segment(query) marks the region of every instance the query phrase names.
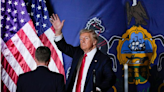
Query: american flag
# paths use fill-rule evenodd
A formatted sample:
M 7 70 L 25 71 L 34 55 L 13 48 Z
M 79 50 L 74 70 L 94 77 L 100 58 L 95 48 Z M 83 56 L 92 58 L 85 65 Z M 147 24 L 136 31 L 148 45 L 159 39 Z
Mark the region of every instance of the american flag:
M 41 45 L 48 46 L 52 52 L 51 59 L 49 66 L 48 66 L 51 71 L 55 71 L 60 73 L 64 75 L 65 76 L 63 64 L 62 54 L 57 48 L 53 40 L 53 36 L 55 35 L 55 32 L 49 20 L 48 9 L 47 11 L 46 5 L 44 0 L 33 0 L 29 1 L 26 3 L 22 0 L 1 0 L 1 25 L 0 23 L 1 31 L 1 91 L 4 92 L 14 92 L 16 91 L 18 76 L 23 73 L 33 70 L 36 68 L 36 64 L 34 60 L 34 54 L 37 47 Z M 27 11 L 28 8 L 28 13 Z

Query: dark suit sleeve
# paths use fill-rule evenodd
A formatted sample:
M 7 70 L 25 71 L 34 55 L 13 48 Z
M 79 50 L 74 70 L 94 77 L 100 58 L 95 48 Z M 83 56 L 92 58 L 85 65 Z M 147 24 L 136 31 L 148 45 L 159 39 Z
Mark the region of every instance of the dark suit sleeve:
M 72 45 L 66 43 L 65 39 L 63 37 L 60 41 L 56 42 L 55 42 L 59 50 L 66 54 L 67 55 L 71 57 L 73 57 L 73 56 L 75 52 L 78 48 L 77 47 L 73 47 Z
M 21 77 L 19 76 L 17 83 L 17 87 L 16 92 L 22 92 L 21 87 Z
M 58 79 L 56 80 L 58 80 L 57 85 L 57 92 L 65 92 L 65 88 L 64 77 L 63 75 L 60 75 Z
M 111 66 L 112 62 L 111 59 L 107 59 L 106 63 L 104 65 L 102 70 L 104 78 L 103 76 L 103 80 L 102 82 L 98 87 L 103 91 L 101 92 L 105 92 L 109 89 L 114 85 L 116 81 L 116 77 L 112 69 L 112 64 Z

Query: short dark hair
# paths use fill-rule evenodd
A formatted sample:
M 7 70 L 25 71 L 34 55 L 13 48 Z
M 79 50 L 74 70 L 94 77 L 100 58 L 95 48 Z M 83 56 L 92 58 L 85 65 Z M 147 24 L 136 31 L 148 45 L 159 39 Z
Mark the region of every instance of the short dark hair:
M 83 33 L 91 33 L 93 38 L 94 39 L 98 41 L 98 36 L 94 30 L 92 29 L 83 29 L 80 31 L 80 35 Z
M 35 57 L 38 61 L 39 62 L 48 62 L 49 61 L 51 56 L 51 52 L 49 48 L 45 46 L 40 46 L 36 49 L 35 53 Z

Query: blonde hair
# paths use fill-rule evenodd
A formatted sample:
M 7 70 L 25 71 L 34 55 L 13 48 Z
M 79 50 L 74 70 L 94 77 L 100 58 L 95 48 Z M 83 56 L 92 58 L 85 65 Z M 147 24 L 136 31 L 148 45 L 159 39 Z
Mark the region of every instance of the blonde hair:
M 80 31 L 80 35 L 83 33 L 91 33 L 94 40 L 95 39 L 97 41 L 98 41 L 98 37 L 94 30 L 92 29 L 83 29 Z

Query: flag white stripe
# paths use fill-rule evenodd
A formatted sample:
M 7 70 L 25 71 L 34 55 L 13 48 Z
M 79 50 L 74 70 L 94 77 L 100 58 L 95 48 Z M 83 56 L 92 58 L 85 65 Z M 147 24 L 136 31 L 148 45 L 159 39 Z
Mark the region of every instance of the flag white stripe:
M 51 60 L 48 66 L 48 68 L 52 71 L 60 73 L 59 72 L 59 71 L 53 59 L 52 58 L 51 56 Z
M 24 24 L 26 25 L 22 27 L 22 28 L 24 32 L 27 36 L 31 42 L 32 44 L 33 42 L 34 47 L 37 48 L 39 46 L 43 46 L 42 42 L 40 40 L 36 34 L 33 29 L 30 25 L 29 23 L 30 21 L 31 23 L 31 19 L 28 23 Z
M 6 86 L 10 92 L 16 92 L 17 85 L 16 87 L 16 85 L 13 81 L 5 70 L 2 66 L 1 64 L 1 79 Z
M 43 44 L 36 34 L 33 29 L 30 25 L 29 23 L 30 22 L 26 23 L 26 25 L 22 27 L 22 28 L 24 32 L 27 36 L 31 42 L 34 46 L 36 48 L 39 46 L 43 46 Z M 51 60 L 48 66 L 50 70 L 55 72 L 59 72 L 59 71 L 52 57 L 51 56 Z
M 13 69 L 18 76 L 19 74 L 24 72 L 19 64 L 15 58 L 6 45 L 2 39 L 1 37 L 1 48 L 3 56 L 4 56 L 10 65 Z
M 36 69 L 36 64 L 34 59 L 31 55 L 28 50 L 23 43 L 17 34 L 15 34 L 11 39 L 16 47 L 17 47 L 18 50 L 23 57 L 27 64 L 30 68 L 32 70 Z
M 58 49 L 54 41 L 54 38 L 55 34 L 50 27 L 45 33 L 46 36 L 51 43 L 55 49 L 62 64 L 63 66 L 63 59 L 61 51 Z

